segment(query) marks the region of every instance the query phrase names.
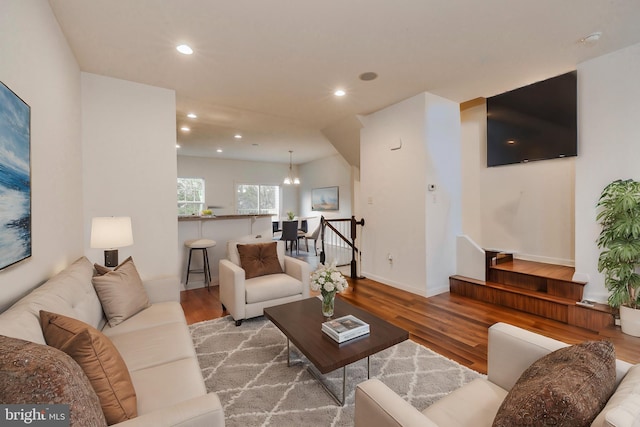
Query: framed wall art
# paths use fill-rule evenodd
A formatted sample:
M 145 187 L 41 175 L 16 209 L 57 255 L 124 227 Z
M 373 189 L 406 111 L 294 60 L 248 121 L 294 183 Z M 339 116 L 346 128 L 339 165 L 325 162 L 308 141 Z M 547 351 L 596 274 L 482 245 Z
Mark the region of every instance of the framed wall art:
M 314 211 L 334 211 L 339 210 L 339 186 L 334 186 L 332 187 L 314 188 L 311 195 L 312 209 Z
M 31 188 L 30 143 L 30 107 L 7 86 L 0 82 L 0 269 L 10 266 L 31 256 Z

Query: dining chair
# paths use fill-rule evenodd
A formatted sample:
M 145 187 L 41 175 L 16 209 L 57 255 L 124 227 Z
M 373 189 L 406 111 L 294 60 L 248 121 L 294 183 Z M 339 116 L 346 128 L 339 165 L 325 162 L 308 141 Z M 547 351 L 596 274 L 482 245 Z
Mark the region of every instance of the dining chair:
M 280 240 L 284 240 L 286 247 L 290 242 L 291 246 L 290 245 L 291 254 L 293 251 L 293 245 L 296 244 L 296 253 L 299 254 L 298 241 L 298 235 L 299 237 L 298 228 L 298 221 L 282 221 L 282 236 Z

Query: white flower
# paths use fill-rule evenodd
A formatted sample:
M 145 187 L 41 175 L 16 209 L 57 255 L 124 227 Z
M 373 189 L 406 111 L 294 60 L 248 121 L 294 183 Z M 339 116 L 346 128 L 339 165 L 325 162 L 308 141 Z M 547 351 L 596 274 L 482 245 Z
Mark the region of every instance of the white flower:
M 348 283 L 339 271 L 338 272 L 334 263 L 329 266 L 321 266 L 310 275 L 310 288 L 314 291 L 320 291 L 324 293 L 329 293 L 342 292 L 348 288 Z

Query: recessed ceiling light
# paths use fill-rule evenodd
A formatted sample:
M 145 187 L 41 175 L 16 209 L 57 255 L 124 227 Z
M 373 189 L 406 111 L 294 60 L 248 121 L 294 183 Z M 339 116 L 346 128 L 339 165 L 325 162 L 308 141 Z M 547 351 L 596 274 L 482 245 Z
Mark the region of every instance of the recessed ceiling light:
M 180 148 L 181 146 L 178 144 L 176 144 L 176 148 Z
M 185 44 L 180 44 L 182 45 L 178 45 L 176 48 L 178 51 L 179 52 L 186 55 L 190 55 L 193 54 L 193 49 L 189 46 Z
M 341 97 L 346 95 L 346 93 L 344 90 L 340 89 L 339 89 L 334 92 L 334 96 Z
M 240 134 L 235 134 L 234 137 L 236 139 L 242 139 L 242 135 Z
M 507 140 L 507 144 L 515 144 L 516 141 L 514 140 Z
M 217 153 L 222 153 L 223 151 L 223 150 L 219 148 L 215 151 L 217 151 Z
M 182 126 L 180 129 L 185 132 L 189 132 L 191 130 L 190 128 L 186 126 Z
M 373 72 L 365 72 L 359 75 L 359 79 L 363 81 L 370 81 L 375 79 L 378 77 L 377 73 Z
M 187 116 L 188 118 L 195 119 L 197 118 L 197 115 L 193 113 L 188 113 Z

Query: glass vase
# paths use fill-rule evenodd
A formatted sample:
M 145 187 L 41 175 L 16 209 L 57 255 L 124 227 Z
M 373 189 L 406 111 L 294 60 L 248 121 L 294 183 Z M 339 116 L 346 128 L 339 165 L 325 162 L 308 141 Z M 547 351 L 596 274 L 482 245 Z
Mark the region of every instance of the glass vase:
M 335 292 L 328 292 L 322 294 L 322 312 L 325 317 L 329 317 L 333 316 L 334 312 L 335 298 Z

